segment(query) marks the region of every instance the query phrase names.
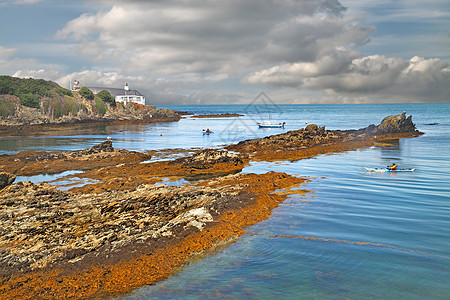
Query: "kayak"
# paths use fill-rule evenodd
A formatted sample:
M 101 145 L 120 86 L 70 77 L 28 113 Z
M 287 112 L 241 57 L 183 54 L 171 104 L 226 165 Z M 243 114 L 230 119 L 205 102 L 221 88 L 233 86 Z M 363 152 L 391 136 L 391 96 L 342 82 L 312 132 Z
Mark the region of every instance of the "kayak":
M 388 168 L 370 168 L 364 167 L 367 171 L 372 172 L 411 172 L 415 170 L 415 168 L 407 169 L 398 169 L 392 170 Z
M 213 133 L 212 131 L 207 132 L 209 131 L 203 131 L 203 135 L 209 135 Z

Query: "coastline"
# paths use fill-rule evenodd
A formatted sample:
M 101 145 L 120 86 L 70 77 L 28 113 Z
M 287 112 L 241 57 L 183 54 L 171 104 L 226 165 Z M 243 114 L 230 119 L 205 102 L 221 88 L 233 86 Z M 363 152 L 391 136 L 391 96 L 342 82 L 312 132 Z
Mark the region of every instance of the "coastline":
M 243 114 L 227 113 L 223 114 L 218 114 L 200 115 L 194 115 L 189 118 L 222 118 L 235 117 L 239 117 L 244 116 Z
M 32 297 L 30 292 L 38 287 L 49 297 L 104 297 L 124 293 L 143 284 L 150 284 L 167 277 L 178 267 L 188 262 L 191 256 L 229 241 L 244 233 L 246 227 L 261 221 L 269 216 L 272 209 L 285 199 L 286 195 L 273 194 L 274 190 L 287 189 L 303 183 L 303 179 L 281 173 L 251 174 L 234 174 L 251 160 L 276 160 L 299 159 L 325 153 L 345 151 L 370 146 L 375 142 L 391 138 L 410 137 L 420 134 L 416 131 L 403 133 L 380 133 L 374 136 L 372 131 L 329 132 L 316 127 L 274 136 L 267 139 L 250 140 L 228 147 L 229 150 L 237 151 L 241 154 L 232 154 L 225 151 L 208 150 L 177 160 L 144 164 L 117 165 L 113 163 L 110 167 L 105 167 L 86 172 L 83 176 L 101 181 L 95 184 L 73 189 L 70 193 L 59 193 L 49 186 L 43 195 L 39 185 L 30 185 L 28 191 L 36 190 L 41 196 L 55 195 L 63 200 L 72 199 L 76 195 L 89 195 L 91 201 L 98 198 L 109 199 L 104 203 L 99 203 L 100 209 L 104 206 L 113 211 L 124 209 L 123 213 L 131 212 L 150 203 L 155 206 L 160 201 L 170 201 L 180 199 L 181 188 L 164 186 L 164 196 L 158 196 L 152 199 L 150 191 L 163 178 L 177 179 L 182 178 L 197 179 L 201 178 L 205 180 L 196 182 L 195 187 L 188 185 L 181 187 L 203 192 L 198 195 L 199 202 L 185 201 L 185 211 L 165 215 L 171 220 L 188 212 L 204 207 L 211 217 L 200 214 L 188 214 L 190 217 L 172 227 L 180 229 L 179 235 L 174 235 L 175 239 L 165 242 L 159 238 L 161 248 L 155 246 L 146 252 L 143 246 L 129 248 L 122 246 L 126 259 L 93 264 L 88 264 L 90 256 L 100 255 L 104 249 L 99 250 L 104 244 L 116 242 L 107 240 L 97 249 L 80 254 L 72 253 L 60 261 L 66 273 L 57 268 L 58 263 L 48 267 L 27 272 L 14 274 L 7 280 L 3 277 L 1 290 L 5 296 L 24 297 Z M 74 263 L 67 262 L 78 258 L 79 268 L 66 268 Z M 131 258 L 130 254 L 135 253 L 130 249 L 143 249 L 136 258 Z M 218 206 L 213 209 L 203 206 L 197 206 L 201 203 Z M 113 193 L 125 193 L 117 199 L 113 197 Z M 208 193 L 216 193 L 213 197 L 206 201 Z M 134 194 L 137 190 L 146 191 L 142 194 Z M 14 185 L 6 188 L 9 193 Z M 5 194 L 5 190 L 1 190 L 0 197 Z M 159 228 L 167 228 L 167 222 Z M 294 156 L 298 151 L 304 154 Z M 256 145 L 258 152 L 251 148 Z M 294 137 L 291 144 L 287 141 Z M 204 188 L 210 189 L 205 194 Z M 157 191 L 154 195 L 163 194 Z M 267 154 L 273 153 L 272 158 Z M 138 276 L 134 274 L 146 274 Z
M 76 122 L 56 123 L 12 125 L 0 125 L 0 138 L 5 138 L 25 136 L 47 136 L 59 134 L 64 134 L 64 132 L 80 128 L 81 129 L 88 127 L 93 127 L 113 125 L 143 124 L 147 124 L 163 122 L 174 122 L 179 121 L 181 117 L 177 116 L 178 117 L 156 118 L 125 120 L 111 120 L 107 119 L 87 120 L 81 120 Z

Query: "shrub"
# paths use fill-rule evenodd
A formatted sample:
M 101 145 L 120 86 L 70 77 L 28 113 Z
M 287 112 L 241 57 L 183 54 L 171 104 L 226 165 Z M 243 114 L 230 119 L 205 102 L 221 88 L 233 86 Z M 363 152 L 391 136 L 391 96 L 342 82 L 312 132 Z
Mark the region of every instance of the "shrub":
M 95 97 L 95 108 L 98 113 L 103 116 L 106 112 L 107 110 L 107 106 L 105 102 L 98 97 Z
M 65 97 L 64 102 L 63 114 L 65 115 L 69 115 L 70 113 L 75 116 L 76 115 L 77 115 L 79 109 L 79 105 L 77 101 L 73 98 L 67 97 Z
M 100 99 L 106 103 L 109 103 L 112 107 L 116 106 L 115 98 L 107 91 L 105 90 L 101 90 L 97 95 Z
M 56 90 L 57 94 L 58 94 L 62 96 L 66 95 L 67 96 L 73 97 L 74 96 L 72 92 L 69 90 L 59 86 Z
M 89 89 L 85 87 L 82 87 L 79 91 L 80 95 L 86 99 L 90 100 L 94 100 L 95 97 L 92 91 Z
M 12 79 L 11 78 L 13 77 L 7 76 L 0 76 L 0 94 L 12 94 L 12 88 L 11 90 L 12 85 L 11 83 Z
M 33 108 L 40 108 L 40 105 L 39 96 L 29 93 L 25 94 L 19 94 L 20 102 L 22 105 Z
M 1 97 L 0 98 L 0 117 L 5 118 L 11 115 L 14 115 L 15 113 L 15 105 L 10 101 Z

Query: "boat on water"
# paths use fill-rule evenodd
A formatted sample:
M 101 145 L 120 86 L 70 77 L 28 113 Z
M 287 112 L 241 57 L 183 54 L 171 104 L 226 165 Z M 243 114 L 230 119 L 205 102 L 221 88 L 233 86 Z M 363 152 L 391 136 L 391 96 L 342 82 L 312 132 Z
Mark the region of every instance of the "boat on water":
M 281 123 L 273 123 L 270 120 L 266 121 L 256 122 L 260 129 L 261 128 L 284 128 L 285 122 Z
M 369 172 L 412 172 L 416 169 L 415 168 L 407 169 L 399 169 L 381 168 L 371 168 L 363 167 Z
M 209 135 L 213 133 L 213 131 L 209 130 L 210 129 L 204 130 L 203 128 L 203 135 Z

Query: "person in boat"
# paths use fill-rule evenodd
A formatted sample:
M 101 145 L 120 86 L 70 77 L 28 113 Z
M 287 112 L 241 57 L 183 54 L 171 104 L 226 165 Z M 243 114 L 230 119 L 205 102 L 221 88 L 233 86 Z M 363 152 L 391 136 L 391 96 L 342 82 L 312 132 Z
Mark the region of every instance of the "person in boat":
M 394 162 L 393 164 L 388 166 L 389 169 L 392 170 L 396 170 L 397 168 L 397 166 Z
M 211 133 L 211 129 L 210 131 L 209 127 L 206 131 L 206 133 Z

